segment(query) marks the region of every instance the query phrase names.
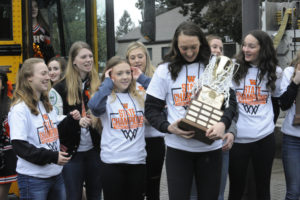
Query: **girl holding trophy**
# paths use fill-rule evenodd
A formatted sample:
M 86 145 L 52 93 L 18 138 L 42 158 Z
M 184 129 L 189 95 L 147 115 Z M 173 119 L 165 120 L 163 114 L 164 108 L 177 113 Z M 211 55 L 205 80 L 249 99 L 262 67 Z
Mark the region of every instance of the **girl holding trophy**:
M 185 131 L 178 127 L 178 124 L 185 114 L 188 106 L 191 100 L 191 92 L 195 80 L 199 79 L 209 61 L 210 53 L 210 48 L 200 28 L 196 25 L 190 22 L 184 22 L 177 27 L 171 45 L 171 50 L 162 64 L 158 66 L 147 90 L 147 94 L 145 106 L 145 114 L 147 119 L 151 125 L 160 131 L 166 133 L 165 140 L 167 146 L 166 165 L 169 196 L 170 200 L 189 199 L 193 176 L 195 176 L 198 195 L 198 199 L 209 200 L 218 198 L 222 163 L 222 139 L 225 129 L 229 128 L 236 109 L 235 95 L 230 95 L 229 107 L 225 109 L 224 114 L 219 122 L 214 125 L 207 130 L 206 135 L 209 139 L 216 140 L 210 145 L 191 138 L 195 135 L 195 131 Z M 160 114 L 167 104 L 168 114 L 167 118 Z
M 237 135 L 235 139 L 234 144 L 230 152 L 229 169 L 230 186 L 229 199 L 241 199 L 244 191 L 248 164 L 251 158 L 255 176 L 257 199 L 270 199 L 270 181 L 271 171 L 275 150 L 275 144 L 273 131 L 275 126 L 273 120 L 274 117 L 272 105 L 271 96 L 278 97 L 280 94 L 280 80 L 281 68 L 276 66 L 278 62 L 271 38 L 263 31 L 256 30 L 249 33 L 244 39 L 242 44 L 242 48 L 237 57 L 237 62 L 241 65 L 234 77 L 233 87 L 235 88 L 239 109 L 239 117 L 237 123 Z

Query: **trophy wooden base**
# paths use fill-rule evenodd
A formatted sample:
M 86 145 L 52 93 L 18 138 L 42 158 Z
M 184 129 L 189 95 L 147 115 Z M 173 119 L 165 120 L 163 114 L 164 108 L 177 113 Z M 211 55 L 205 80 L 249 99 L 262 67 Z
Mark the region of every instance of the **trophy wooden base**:
M 192 122 L 191 121 L 186 119 L 182 119 L 179 123 L 178 125 L 179 127 L 180 128 L 187 131 L 195 131 L 195 136 L 192 138 L 198 140 L 204 143 L 211 145 L 214 141 L 205 136 L 205 135 L 207 128 L 196 123 Z
M 299 126 L 300 124 L 300 114 L 295 114 L 293 121 L 293 126 Z

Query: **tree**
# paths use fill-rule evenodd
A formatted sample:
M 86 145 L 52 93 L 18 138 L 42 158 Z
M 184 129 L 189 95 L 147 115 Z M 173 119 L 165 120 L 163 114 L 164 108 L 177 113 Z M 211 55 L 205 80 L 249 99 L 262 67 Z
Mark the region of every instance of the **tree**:
M 134 23 L 133 23 L 129 14 L 127 11 L 128 10 L 125 10 L 122 16 L 119 21 L 119 26 L 117 28 L 116 34 L 116 38 L 118 38 L 125 35 L 126 34 L 131 31 L 134 27 Z
M 156 12 L 161 10 L 166 11 L 175 7 L 181 6 L 181 13 L 185 16 L 190 15 L 190 20 L 199 25 L 202 29 L 206 29 L 209 34 L 215 34 L 221 36 L 229 35 L 234 41 L 239 42 L 241 41 L 242 33 L 242 26 L 241 3 L 242 0 L 155 0 L 156 6 Z M 143 0 L 137 0 L 136 7 L 143 10 Z M 200 12 L 207 6 L 207 12 L 203 14 Z
M 200 28 L 207 29 L 208 33 L 218 35 L 222 37 L 226 35 L 230 36 L 233 40 L 239 43 L 241 42 L 242 32 L 242 19 L 241 4 L 241 0 L 209 0 L 211 1 L 205 0 L 201 1 L 195 0 L 183 0 L 183 3 L 181 5 L 182 10 L 181 11 L 183 15 L 190 15 L 190 19 L 195 23 L 200 25 Z M 207 7 L 207 12 L 202 15 L 200 13 L 204 7 L 208 6 Z

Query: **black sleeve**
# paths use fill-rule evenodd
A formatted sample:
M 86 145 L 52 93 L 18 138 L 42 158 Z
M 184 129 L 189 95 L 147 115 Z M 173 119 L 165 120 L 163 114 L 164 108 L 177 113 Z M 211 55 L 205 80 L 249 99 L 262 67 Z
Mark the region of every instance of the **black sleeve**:
M 154 97 L 148 94 L 147 93 L 145 104 L 145 114 L 146 118 L 151 125 L 152 126 L 161 132 L 165 133 L 169 133 L 167 129 L 170 124 L 167 120 L 167 118 L 164 112 L 165 106 L 166 105 L 165 101 Z
M 68 148 L 63 151 L 65 151 L 71 155 L 73 150 L 74 145 L 76 142 L 74 141 L 77 141 L 77 138 L 80 138 L 80 131 L 81 129 L 79 124 L 79 120 L 75 120 L 69 113 L 58 125 L 58 130 L 59 134 L 60 144 Z
M 228 107 L 224 109 L 224 113 L 220 121 L 224 123 L 226 128 L 224 129 L 228 129 L 230 127 L 231 123 L 231 122 L 235 116 L 236 115 L 237 103 L 236 99 L 236 95 L 233 89 L 230 89 L 230 94 L 229 105 Z
M 274 114 L 274 118 L 273 119 L 275 125 L 276 123 L 280 113 L 279 98 L 280 97 L 271 97 L 273 109 Z
M 12 143 L 13 149 L 18 156 L 29 162 L 39 165 L 43 165 L 47 164 L 54 163 L 56 164 L 58 160 L 58 153 L 59 152 L 50 150 L 43 148 L 38 148 L 31 144 L 26 141 L 22 140 L 12 140 Z
M 293 104 L 296 98 L 299 85 L 297 85 L 292 81 L 289 86 L 288 86 L 286 91 L 279 97 L 280 99 L 280 108 L 284 111 L 289 109 Z

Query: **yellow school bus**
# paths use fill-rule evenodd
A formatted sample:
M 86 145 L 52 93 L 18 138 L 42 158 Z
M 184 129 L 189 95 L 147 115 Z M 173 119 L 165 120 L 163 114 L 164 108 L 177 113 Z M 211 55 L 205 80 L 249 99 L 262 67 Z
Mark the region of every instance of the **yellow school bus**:
M 54 50 L 54 55 L 59 56 L 67 57 L 69 49 L 72 43 L 79 40 L 84 41 L 91 45 L 94 53 L 95 66 L 98 66 L 98 39 L 97 37 L 99 33 L 97 28 L 100 24 L 99 22 L 101 10 L 105 9 L 105 4 L 104 0 L 76 0 L 36 0 L 38 5 L 39 13 L 47 24 L 49 28 L 50 40 L 50 44 Z M 34 55 L 32 16 L 32 0 L 0 0 L 0 7 L 0 70 L 8 71 L 8 79 L 14 83 L 19 68 L 25 59 L 35 56 Z

